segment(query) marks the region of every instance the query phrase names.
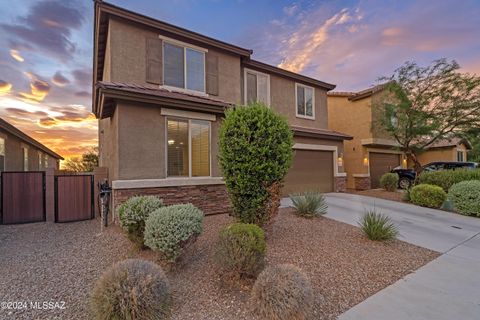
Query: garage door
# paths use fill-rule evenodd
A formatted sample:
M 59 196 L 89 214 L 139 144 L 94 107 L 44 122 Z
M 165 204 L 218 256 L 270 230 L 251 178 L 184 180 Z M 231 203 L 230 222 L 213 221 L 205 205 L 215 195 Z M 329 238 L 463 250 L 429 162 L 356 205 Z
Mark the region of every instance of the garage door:
M 295 152 L 292 165 L 285 179 L 285 184 L 283 190 L 283 195 L 287 196 L 292 193 L 313 190 L 321 192 L 329 192 L 333 191 L 333 152 L 327 151 L 295 150 Z
M 385 173 L 390 172 L 394 168 L 400 165 L 400 155 L 396 154 L 380 153 L 374 153 L 370 152 L 369 155 L 370 168 L 371 186 L 373 188 L 380 188 L 380 183 L 379 181 L 381 176 Z

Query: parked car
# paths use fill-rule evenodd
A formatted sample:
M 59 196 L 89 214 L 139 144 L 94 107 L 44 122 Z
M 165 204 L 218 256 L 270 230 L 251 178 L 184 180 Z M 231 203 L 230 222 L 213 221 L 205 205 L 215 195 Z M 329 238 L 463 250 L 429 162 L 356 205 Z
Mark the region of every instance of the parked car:
M 446 170 L 465 169 L 475 169 L 479 167 L 478 163 L 472 162 L 432 162 L 422 167 L 422 171 L 427 172 Z M 399 175 L 399 188 L 404 189 L 408 189 L 412 185 L 415 180 L 416 176 L 416 172 L 412 169 L 402 169 L 400 166 L 395 168 L 390 171 Z

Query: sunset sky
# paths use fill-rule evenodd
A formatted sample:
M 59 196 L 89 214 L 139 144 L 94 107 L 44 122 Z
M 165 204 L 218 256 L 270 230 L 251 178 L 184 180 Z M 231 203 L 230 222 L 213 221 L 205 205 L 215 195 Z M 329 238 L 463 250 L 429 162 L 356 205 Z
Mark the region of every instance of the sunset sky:
M 480 73 L 480 0 L 434 1 L 269 1 L 175 0 L 171 1 L 149 0 L 111 0 L 112 3 L 209 36 L 254 50 L 255 59 L 338 85 L 336 90 L 361 90 L 374 84 L 378 77 L 390 75 L 394 69 L 408 60 L 414 60 L 423 65 L 442 57 L 458 60 L 464 72 Z M 91 87 L 93 2 L 89 0 L 16 0 L 0 0 L 0 116 L 62 155 L 66 157 L 78 155 L 97 143 L 97 121 L 91 113 Z

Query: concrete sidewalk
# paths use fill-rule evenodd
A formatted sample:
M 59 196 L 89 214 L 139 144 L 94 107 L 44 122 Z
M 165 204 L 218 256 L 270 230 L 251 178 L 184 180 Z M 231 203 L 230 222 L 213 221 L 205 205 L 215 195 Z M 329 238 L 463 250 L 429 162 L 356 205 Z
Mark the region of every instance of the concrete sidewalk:
M 438 210 L 430 209 L 402 203 L 357 195 L 336 193 L 326 195 L 329 208 L 326 217 L 358 226 L 358 222 L 365 210 L 373 208 L 389 216 L 399 227 L 401 235 L 400 239 L 410 243 L 443 253 L 440 257 L 355 306 L 340 316 L 340 320 L 366 319 L 371 320 L 404 320 L 408 319 L 419 320 L 450 320 L 454 319 L 471 320 L 480 320 L 480 219 L 463 216 Z M 290 199 L 282 199 L 282 205 L 290 206 Z

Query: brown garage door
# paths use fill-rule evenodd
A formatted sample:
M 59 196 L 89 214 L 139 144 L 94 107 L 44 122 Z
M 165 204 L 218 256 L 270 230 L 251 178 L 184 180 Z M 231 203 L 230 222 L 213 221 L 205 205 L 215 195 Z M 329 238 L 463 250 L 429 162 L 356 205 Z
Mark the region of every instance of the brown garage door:
M 369 155 L 370 166 L 371 188 L 380 188 L 380 181 L 379 183 L 380 178 L 383 174 L 391 171 L 391 169 L 400 165 L 400 155 L 396 154 L 380 153 L 374 153 L 370 152 Z
M 329 192 L 333 191 L 333 156 L 332 152 L 328 151 L 296 150 L 294 156 L 292 165 L 285 179 L 285 183 L 282 194 L 286 196 L 292 193 L 313 190 L 321 192 Z

